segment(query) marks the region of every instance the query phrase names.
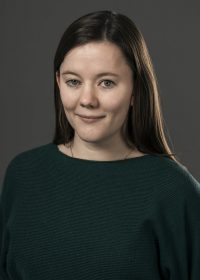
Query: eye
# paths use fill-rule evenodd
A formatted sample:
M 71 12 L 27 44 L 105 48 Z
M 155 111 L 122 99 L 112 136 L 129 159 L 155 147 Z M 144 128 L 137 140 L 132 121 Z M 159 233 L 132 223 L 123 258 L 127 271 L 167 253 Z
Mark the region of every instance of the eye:
M 104 82 L 106 86 L 104 87 L 109 88 L 113 87 L 114 83 L 115 84 L 113 81 L 109 80 L 104 80 L 101 82 Z M 112 86 L 110 86 L 111 83 Z
M 77 86 L 77 82 L 80 82 L 78 80 L 74 79 L 66 81 L 66 84 L 71 87 L 76 87 Z M 75 83 L 74 84 L 74 82 L 75 82 Z
M 77 87 L 80 83 L 79 81 L 75 79 L 71 79 L 71 80 L 66 81 L 66 84 L 70 87 Z M 102 81 L 101 80 L 101 84 L 103 82 L 106 86 L 102 86 L 105 88 L 112 88 L 115 83 L 113 81 L 109 80 L 104 80 Z

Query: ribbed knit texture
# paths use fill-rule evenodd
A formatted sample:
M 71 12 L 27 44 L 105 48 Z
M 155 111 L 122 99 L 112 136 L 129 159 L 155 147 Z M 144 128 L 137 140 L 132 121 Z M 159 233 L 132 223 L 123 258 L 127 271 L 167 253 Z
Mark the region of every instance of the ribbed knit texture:
M 200 280 L 200 184 L 186 168 L 165 157 L 150 155 L 113 161 L 98 161 L 73 158 L 62 153 L 55 144 L 49 143 L 20 153 L 11 160 L 6 170 L 2 191 L 0 205 L 0 280 L 7 280 L 128 280 L 165 280 Z

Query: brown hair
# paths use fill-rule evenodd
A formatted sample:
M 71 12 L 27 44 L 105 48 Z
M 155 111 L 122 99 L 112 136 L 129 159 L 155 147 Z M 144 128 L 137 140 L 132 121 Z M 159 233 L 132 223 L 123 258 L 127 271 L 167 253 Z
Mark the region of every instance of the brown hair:
M 55 129 L 55 133 L 53 141 L 54 144 L 68 143 L 74 138 L 74 130 L 71 126 L 66 117 L 60 95 L 56 79 L 56 75 L 65 56 L 72 48 L 94 41 L 108 41 L 117 45 L 122 51 L 127 62 L 132 69 L 134 85 L 133 93 L 134 95 L 134 105 L 130 107 L 122 129 L 122 133 L 124 140 L 130 148 L 137 147 L 138 150 L 144 153 L 160 155 L 166 156 L 175 161 L 178 161 L 168 145 L 166 137 L 166 132 L 164 132 L 164 123 L 160 103 L 160 99 L 158 89 L 158 85 L 150 56 L 144 39 L 141 33 L 132 20 L 126 16 L 112 11 L 104 10 L 106 11 L 98 11 L 87 14 L 74 21 L 66 30 L 62 36 L 56 51 L 54 62 L 54 95 L 56 118 Z

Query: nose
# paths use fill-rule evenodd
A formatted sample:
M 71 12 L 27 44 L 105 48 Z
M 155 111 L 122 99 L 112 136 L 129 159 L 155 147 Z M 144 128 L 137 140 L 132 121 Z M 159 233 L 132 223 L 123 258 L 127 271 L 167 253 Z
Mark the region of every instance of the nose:
M 96 91 L 94 87 L 95 86 L 89 85 L 84 85 L 86 86 L 82 87 L 79 100 L 80 105 L 86 107 L 94 107 L 98 106 L 98 99 L 96 95 Z

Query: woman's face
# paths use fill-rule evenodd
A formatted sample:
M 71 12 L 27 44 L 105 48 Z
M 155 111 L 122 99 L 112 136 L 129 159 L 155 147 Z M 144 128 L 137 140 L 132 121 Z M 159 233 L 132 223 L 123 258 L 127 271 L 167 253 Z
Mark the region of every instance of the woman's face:
M 56 77 L 60 92 L 61 99 L 63 104 L 66 116 L 69 122 L 75 131 L 75 137 L 79 137 L 83 141 L 99 143 L 110 140 L 118 141 L 121 137 L 121 128 L 126 118 L 132 97 L 133 86 L 132 71 L 126 62 L 121 51 L 118 46 L 112 43 L 103 41 L 104 42 L 92 42 L 74 48 L 67 53 L 60 67 L 60 74 L 57 73 Z M 102 117 L 98 119 L 87 121 L 79 116 L 85 116 Z

